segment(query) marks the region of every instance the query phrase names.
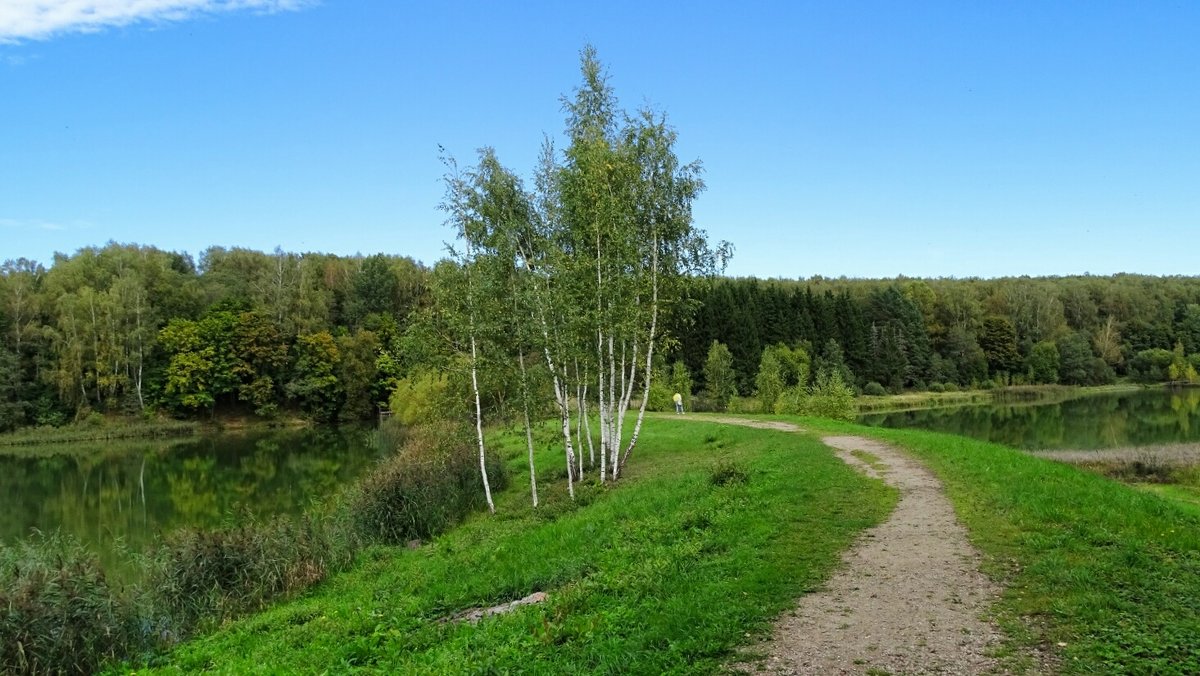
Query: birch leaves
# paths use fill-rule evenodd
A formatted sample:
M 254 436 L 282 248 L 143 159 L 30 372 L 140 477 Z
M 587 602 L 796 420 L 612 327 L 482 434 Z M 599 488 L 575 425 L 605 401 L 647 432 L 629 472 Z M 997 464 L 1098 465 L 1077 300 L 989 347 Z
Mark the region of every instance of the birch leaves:
M 666 316 L 677 310 L 684 282 L 692 275 L 713 273 L 725 250 L 711 251 L 703 233 L 692 226 L 691 204 L 703 188 L 699 163 L 681 165 L 674 152 L 676 134 L 661 115 L 645 111 L 631 117 L 620 110 L 593 48 L 582 52 L 583 83 L 565 103 L 568 146 L 560 156 L 547 140 L 532 191 L 527 191 L 519 177 L 502 166 L 491 148 L 480 150 L 478 166 L 462 172 L 452 160 L 447 161 L 445 212 L 458 240 L 450 249 L 460 271 L 458 289 L 444 288 L 438 303 L 449 313 L 468 358 L 474 384 L 483 368 L 516 374 L 520 419 L 537 420 L 537 413 L 552 409 L 558 417 L 569 492 L 591 470 L 600 481 L 616 480 L 635 445 L 643 419 L 656 347 L 661 345 Z M 626 436 L 627 416 L 635 400 L 640 400 L 632 433 Z M 538 502 L 530 441 L 532 500 Z M 482 428 L 483 409 L 476 409 L 476 428 Z M 582 444 L 590 449 L 585 468 Z M 479 434 L 481 463 L 486 449 Z

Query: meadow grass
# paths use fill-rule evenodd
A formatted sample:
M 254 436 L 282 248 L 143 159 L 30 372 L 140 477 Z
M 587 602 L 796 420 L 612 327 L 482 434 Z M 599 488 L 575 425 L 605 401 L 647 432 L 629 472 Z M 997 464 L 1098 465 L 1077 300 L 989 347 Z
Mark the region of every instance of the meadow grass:
M 876 437 L 911 451 L 940 478 L 971 538 L 987 557 L 987 570 L 1007 587 L 994 611 L 1016 647 L 1038 647 L 1057 658 L 1056 673 L 1200 674 L 1200 517 L 1193 509 L 1075 467 L 1034 457 L 1000 445 L 945 434 L 913 430 L 888 430 L 806 419 L 800 423 L 811 430 Z
M 1145 385 L 1129 383 L 1093 386 L 1039 385 L 1009 386 L 986 390 L 966 390 L 951 392 L 914 391 L 878 396 L 862 396 L 855 399 L 859 414 L 885 413 L 954 406 L 981 405 L 990 405 L 998 402 L 1039 404 L 1065 401 L 1080 397 L 1106 393 L 1121 393 L 1148 389 Z
M 202 427 L 197 423 L 188 421 L 123 419 L 111 422 L 97 415 L 82 422 L 60 427 L 45 426 L 21 429 L 0 434 L 0 447 L 14 447 L 68 444 L 82 442 L 106 442 L 116 440 L 151 439 L 186 437 L 195 435 Z
M 818 442 L 804 435 L 662 419 L 650 420 L 620 483 L 601 486 L 590 472 L 574 503 L 566 497 L 560 447 L 546 439 L 539 453 L 542 507 L 530 508 L 522 436 L 499 437 L 493 447 L 510 460 L 512 487 L 497 495 L 497 514 L 476 514 L 464 524 L 414 549 L 377 546 L 363 551 L 352 570 L 334 576 L 306 594 L 182 645 L 137 672 L 294 673 L 361 671 L 381 673 L 711 673 L 731 659 L 736 649 L 767 631 L 773 618 L 827 578 L 858 532 L 881 521 L 896 503 L 895 491 L 850 469 Z M 474 624 L 446 621 L 462 611 L 521 598 L 537 590 L 549 593 L 548 601 Z

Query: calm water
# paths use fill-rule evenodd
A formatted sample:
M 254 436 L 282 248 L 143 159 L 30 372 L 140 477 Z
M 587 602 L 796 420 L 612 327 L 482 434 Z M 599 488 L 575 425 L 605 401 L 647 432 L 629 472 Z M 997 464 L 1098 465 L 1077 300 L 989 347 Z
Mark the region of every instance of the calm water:
M 860 421 L 868 425 L 902 428 L 912 427 L 952 433 L 996 442 L 1022 449 L 1096 449 L 1153 445 L 1169 443 L 1200 442 L 1200 389 L 1192 388 L 1174 391 L 1154 389 L 1116 394 L 1098 394 L 1055 403 L 997 403 L 986 405 L 952 407 L 860 416 Z
M 185 525 L 217 526 L 246 509 L 260 516 L 300 512 L 363 473 L 379 456 L 364 432 L 317 429 L 218 435 L 185 440 L 120 443 L 74 444 L 68 447 L 40 448 L 0 455 L 0 541 L 9 543 L 36 530 L 69 532 L 94 549 L 110 569 L 121 565 L 112 545 L 121 541 L 128 550 L 141 551 L 160 534 Z

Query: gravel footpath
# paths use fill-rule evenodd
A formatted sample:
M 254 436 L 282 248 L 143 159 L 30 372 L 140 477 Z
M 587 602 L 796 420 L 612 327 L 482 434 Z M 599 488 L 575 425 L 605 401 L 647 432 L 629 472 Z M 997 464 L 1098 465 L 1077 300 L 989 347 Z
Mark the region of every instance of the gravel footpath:
M 999 629 L 981 618 L 1002 589 L 979 571 L 980 555 L 968 542 L 966 529 L 959 524 L 938 480 L 910 456 L 881 442 L 855 436 L 833 436 L 822 439 L 843 461 L 901 490 L 896 508 L 885 522 L 864 532 L 857 544 L 844 555 L 842 568 L 819 590 L 801 597 L 796 608 L 778 619 L 771 639 L 753 648 L 766 654 L 763 661 L 737 665 L 740 670 L 793 674 L 976 674 L 1004 671 L 990 655 L 1003 639 Z M 791 424 L 726 417 L 707 420 L 785 431 L 802 431 Z M 878 459 L 863 459 L 851 451 L 867 452 Z

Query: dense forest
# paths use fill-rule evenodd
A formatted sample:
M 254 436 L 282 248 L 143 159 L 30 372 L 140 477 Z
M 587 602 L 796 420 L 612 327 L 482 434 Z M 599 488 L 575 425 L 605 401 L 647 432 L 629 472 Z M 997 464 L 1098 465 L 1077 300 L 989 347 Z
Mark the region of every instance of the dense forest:
M 178 415 L 211 414 L 219 409 L 272 416 L 286 407 L 323 421 L 374 416 L 377 402 L 386 400 L 388 383 L 403 367 L 405 351 L 399 348 L 406 320 L 427 296 L 428 269 L 407 258 L 385 256 L 353 257 L 211 248 L 201 254 L 198 265 L 189 256 L 135 245 L 110 244 L 101 248 L 86 248 L 71 256 L 58 255 L 49 269 L 24 259 L 6 262 L 0 270 L 0 332 L 0 430 L 26 425 L 56 425 L 97 412 L 135 414 L 162 409 Z
M 56 257 L 49 269 L 26 259 L 4 262 L 0 276 L 0 429 L 63 423 L 97 413 L 167 412 L 181 416 L 207 416 L 219 411 L 270 416 L 291 411 L 323 422 L 373 417 L 399 380 L 432 358 L 438 342 L 430 333 L 437 313 L 430 288 L 434 271 L 409 258 L 385 255 L 351 256 L 209 248 L 195 261 L 187 255 L 142 246 L 111 244 Z M 1035 383 L 1101 384 L 1124 378 L 1139 382 L 1195 380 L 1200 356 L 1200 278 L 1117 275 L 1050 278 L 853 280 L 815 278 L 808 280 L 696 279 L 690 288 L 691 312 L 675 314 L 662 363 L 681 361 L 702 389 L 705 359 L 714 340 L 729 346 L 738 392 L 752 395 L 764 348 L 778 343 L 806 350 L 816 375 L 819 366 L 840 368 L 860 390 L 875 382 L 890 391 Z
M 1123 274 L 1109 277 L 1089 276 L 1036 278 L 859 280 L 814 278 L 807 281 L 724 279 L 697 289 L 697 310 L 691 322 L 677 330 L 682 358 L 692 372 L 701 373 L 707 348 L 714 339 L 729 346 L 741 394 L 752 394 L 764 347 L 779 344 L 805 347 L 814 363 L 843 370 L 862 389 L 873 383 L 889 391 L 1026 384 L 1099 385 L 1124 377 L 1137 382 L 1194 381 L 1200 360 L 1200 277 L 1160 277 Z

